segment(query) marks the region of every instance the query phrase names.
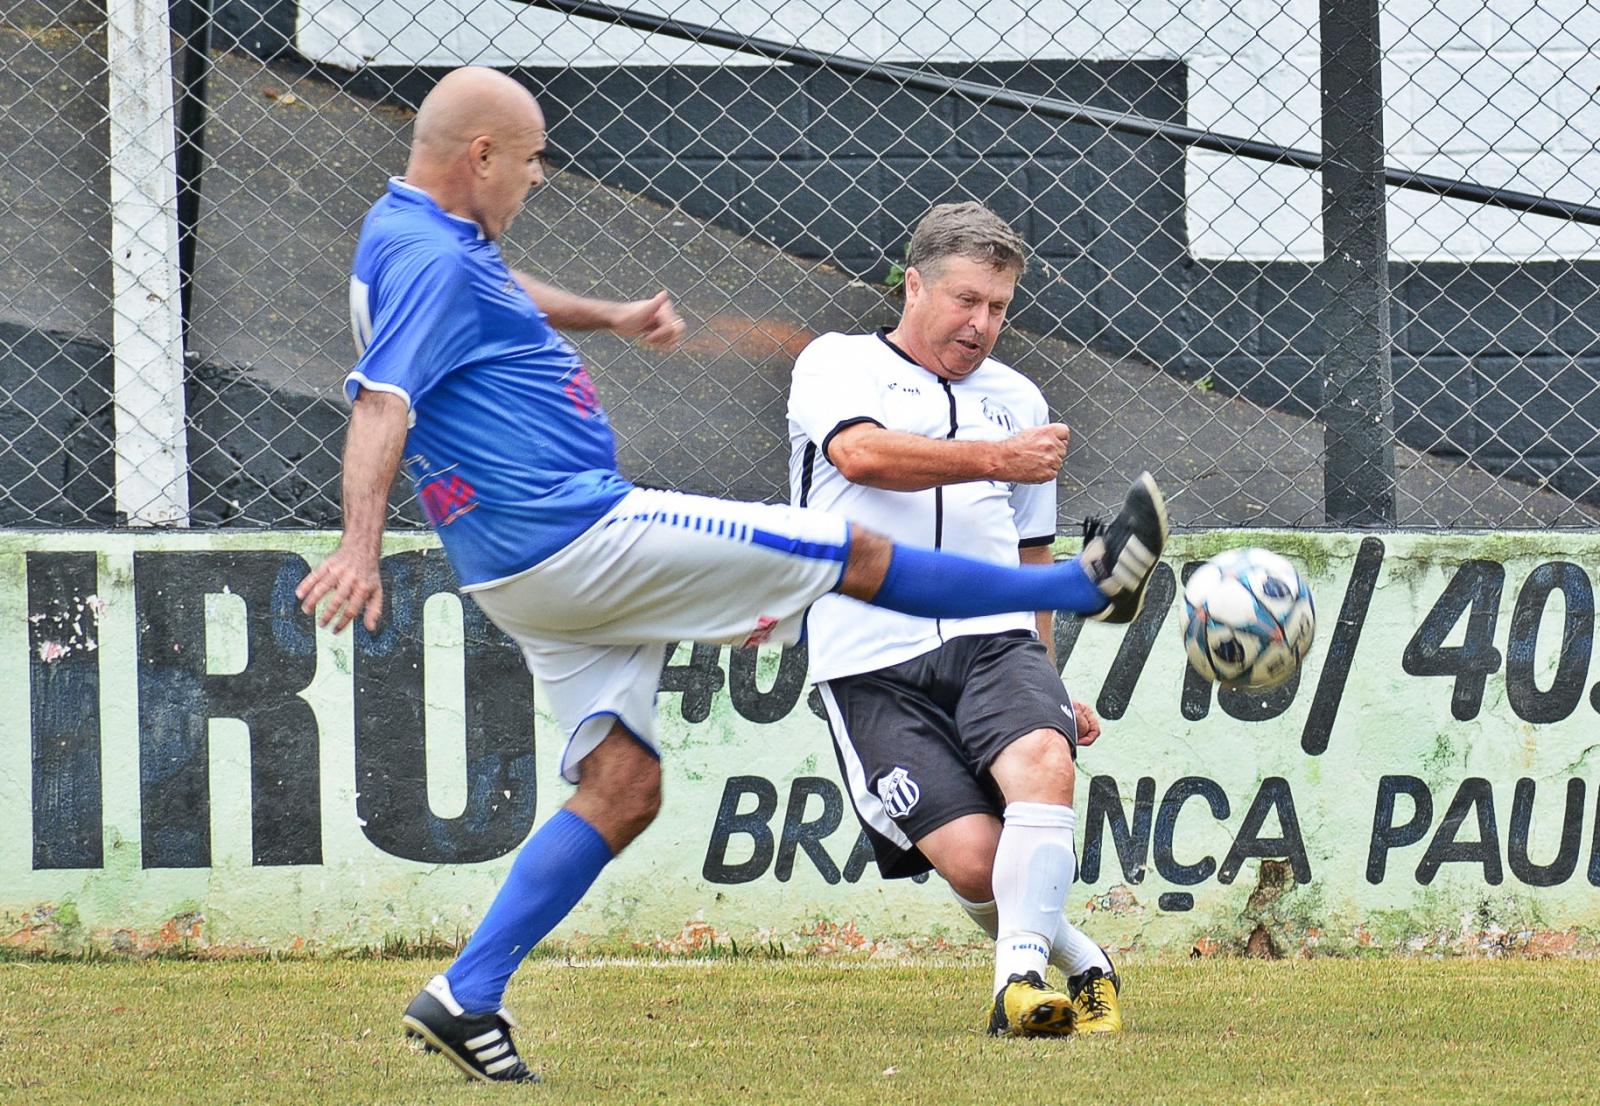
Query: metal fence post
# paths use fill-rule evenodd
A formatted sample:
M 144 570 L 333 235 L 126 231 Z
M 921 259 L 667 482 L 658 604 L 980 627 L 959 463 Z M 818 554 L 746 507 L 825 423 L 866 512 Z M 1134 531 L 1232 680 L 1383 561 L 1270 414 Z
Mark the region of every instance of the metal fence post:
M 178 248 L 183 326 L 186 338 L 191 321 L 197 236 L 204 158 L 205 130 L 208 110 L 206 83 L 210 68 L 211 29 L 213 21 L 211 0 L 175 0 L 171 5 L 173 29 L 180 42 L 175 68 L 178 78 L 176 170 L 177 174 Z
M 1392 525 L 1396 517 L 1394 430 L 1384 158 L 1382 68 L 1378 0 L 1319 0 L 1321 37 L 1321 126 L 1324 155 L 1322 205 L 1324 256 L 1317 269 L 1325 291 L 1322 416 L 1325 438 L 1324 498 L 1326 522 L 1331 525 Z

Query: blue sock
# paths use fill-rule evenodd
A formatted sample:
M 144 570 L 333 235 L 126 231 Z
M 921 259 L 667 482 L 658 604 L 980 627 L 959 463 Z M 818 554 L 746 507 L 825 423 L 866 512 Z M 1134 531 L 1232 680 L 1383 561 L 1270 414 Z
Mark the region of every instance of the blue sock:
M 614 855 L 600 833 L 582 818 L 563 807 L 521 849 L 503 885 L 463 951 L 444 973 L 454 996 L 468 1014 L 494 1011 L 500 1007 L 508 980 L 534 945 L 570 912 Z
M 896 543 L 885 579 L 872 604 L 906 614 L 928 618 L 954 618 L 1027 611 L 1065 611 L 1092 615 L 1106 607 L 1108 600 L 1091 581 L 1077 558 L 1050 566 L 1006 566 Z

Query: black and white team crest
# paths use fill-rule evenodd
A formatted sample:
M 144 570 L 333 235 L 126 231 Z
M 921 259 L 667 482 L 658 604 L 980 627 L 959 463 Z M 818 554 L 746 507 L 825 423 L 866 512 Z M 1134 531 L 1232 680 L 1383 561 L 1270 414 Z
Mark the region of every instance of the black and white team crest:
M 898 766 L 879 780 L 875 788 L 890 818 L 901 819 L 908 815 L 920 798 L 920 788 L 909 776 L 908 770 Z
M 986 419 L 994 423 L 1014 436 L 1018 431 L 1017 421 L 1010 410 L 1003 404 L 986 396 L 982 398 L 981 406 L 982 412 Z

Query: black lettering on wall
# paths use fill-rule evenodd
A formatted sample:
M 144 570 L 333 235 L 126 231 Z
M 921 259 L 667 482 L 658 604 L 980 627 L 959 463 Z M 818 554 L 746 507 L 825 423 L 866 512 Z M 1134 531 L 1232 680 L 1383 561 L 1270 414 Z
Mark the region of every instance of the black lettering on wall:
M 824 880 L 831 885 L 840 881 L 839 869 L 823 847 L 822 841 L 837 829 L 842 819 L 843 802 L 838 786 L 831 780 L 820 777 L 798 777 L 792 783 L 774 866 L 774 875 L 779 881 L 786 882 L 791 878 L 797 849 L 803 850 Z M 822 808 L 817 817 L 810 820 L 805 819 L 806 806 L 813 795 L 821 800 Z
M 827 711 L 820 694 L 816 687 L 812 686 L 806 697 L 806 705 L 813 715 L 824 722 L 829 722 Z
M 769 824 L 777 808 L 777 788 L 768 780 L 758 775 L 730 776 L 726 782 L 702 868 L 702 877 L 709 883 L 728 885 L 754 881 L 764 873 L 773 860 L 775 843 Z M 747 860 L 734 864 L 728 862 L 729 843 L 736 834 L 751 838 L 753 852 Z M 737 809 L 745 795 L 753 796 L 757 803 L 752 810 L 742 814 Z
M 1155 801 L 1155 780 L 1150 777 L 1141 777 L 1136 785 L 1132 820 L 1126 818 L 1116 779 L 1108 775 L 1097 775 L 1091 780 L 1084 824 L 1083 853 L 1080 869 L 1082 882 L 1089 884 L 1097 882 L 1100 876 L 1102 841 L 1105 830 L 1109 829 L 1124 881 L 1131 884 L 1141 883 L 1146 872 L 1151 841 Z
M 1564 815 L 1560 840 L 1556 855 L 1550 863 L 1543 865 L 1533 864 L 1528 855 L 1533 809 L 1537 784 L 1532 778 L 1520 778 L 1516 784 L 1507 842 L 1507 862 L 1514 877 L 1527 885 L 1537 887 L 1555 886 L 1566 882 L 1575 870 L 1581 843 L 1585 782 L 1580 779 L 1568 779 Z
M 1578 566 L 1567 561 L 1540 564 L 1529 575 L 1519 593 L 1509 630 L 1505 674 L 1507 699 L 1514 712 L 1525 721 L 1537 723 L 1557 722 L 1571 715 L 1583 694 L 1592 650 L 1595 613 L 1593 591 L 1588 575 Z M 1550 594 L 1560 589 L 1564 600 L 1564 620 L 1556 670 L 1548 691 L 1537 688 L 1534 667 L 1539 625 Z
M 1182 717 L 1189 721 L 1198 721 L 1207 717 L 1212 703 L 1213 683 L 1200 675 L 1186 659 L 1180 705 Z M 1200 561 L 1188 561 L 1181 568 L 1181 583 L 1186 586 L 1195 571 L 1206 562 Z
M 1475 718 L 1480 710 L 1487 677 L 1498 671 L 1503 657 L 1493 644 L 1504 577 L 1503 565 L 1488 560 L 1468 560 L 1461 565 L 1404 650 L 1401 667 L 1409 674 L 1423 676 L 1446 676 L 1454 678 L 1451 705 L 1453 718 L 1463 721 Z M 1468 620 L 1465 638 L 1460 646 L 1443 646 L 1444 641 L 1465 614 Z
M 1588 870 L 1588 879 L 1592 886 L 1600 887 L 1600 787 L 1596 788 L 1596 803 L 1593 835 L 1591 841 L 1591 858 Z
M 1302 733 L 1302 750 L 1309 755 L 1317 756 L 1326 751 L 1385 555 L 1384 543 L 1376 537 L 1366 537 L 1361 542 L 1323 664 L 1316 689 Z
M 714 697 L 723 686 L 725 678 L 720 663 L 721 648 L 717 645 L 697 644 L 692 646 L 689 662 L 682 664 L 674 664 L 672 658 L 679 647 L 675 644 L 667 648 L 659 686 L 660 693 L 681 692 L 680 714 L 684 720 L 693 723 L 704 722 L 709 716 Z
M 316 656 L 311 617 L 300 612 L 293 590 L 308 568 L 301 556 L 277 551 L 183 552 L 139 551 L 133 556 L 137 630 L 142 861 L 144 868 L 205 868 L 211 863 L 208 724 L 210 718 L 238 718 L 249 730 L 253 864 L 267 866 L 321 863 L 319 728 L 308 704 L 298 696 L 315 676 Z M 206 596 L 226 592 L 239 596 L 244 603 L 248 664 L 238 674 L 214 675 L 207 672 Z
M 1432 824 L 1433 810 L 1431 791 L 1422 779 L 1408 775 L 1385 775 L 1380 778 L 1375 806 L 1365 877 L 1372 885 L 1380 884 L 1385 876 L 1388 852 L 1392 849 L 1406 847 L 1420 841 Z M 1411 798 L 1413 805 L 1412 817 L 1405 823 L 1397 826 L 1394 822 L 1396 797 L 1403 794 Z
M 1125 714 L 1135 686 L 1147 663 L 1150 652 L 1166 621 L 1176 590 L 1173 572 L 1167 564 L 1159 563 L 1150 578 L 1144 603 L 1134 622 L 1124 632 L 1118 651 L 1097 700 L 1096 709 L 1101 716 L 1108 719 L 1120 719 Z
M 37 869 L 100 868 L 103 862 L 102 759 L 101 755 L 97 557 L 94 553 L 29 553 L 26 557 L 29 658 L 30 723 L 32 747 L 32 868 Z
M 1052 630 L 1055 662 L 1058 672 L 1064 669 L 1077 643 L 1084 621 L 1082 615 L 1074 612 L 1058 612 L 1053 615 Z
M 758 649 L 735 648 L 730 651 L 729 672 L 729 693 L 734 708 L 741 717 L 757 723 L 772 723 L 782 720 L 792 711 L 804 689 L 808 665 L 806 646 L 803 642 L 783 649 L 772 688 L 764 693 L 757 684 Z
M 467 596 L 462 596 L 463 652 L 466 803 L 459 817 L 441 818 L 431 810 L 427 795 L 424 608 L 431 595 L 455 590 L 454 578 L 440 549 L 398 553 L 384 558 L 381 569 L 388 611 L 377 635 L 356 624 L 354 642 L 356 809 L 366 838 L 390 855 L 425 863 L 475 863 L 507 855 L 525 839 L 535 820 L 536 790 L 533 685 L 518 649 Z
M 1292 703 L 1298 691 L 1300 671 L 1298 666 L 1285 682 L 1269 689 L 1254 689 L 1221 687 L 1218 691 L 1218 701 L 1225 713 L 1239 721 L 1251 722 L 1266 721 L 1277 717 L 1284 713 Z
M 1218 872 L 1219 882 L 1226 884 L 1233 882 L 1245 858 L 1272 859 L 1288 859 L 1297 884 L 1304 885 L 1311 883 L 1312 874 L 1288 779 L 1281 777 L 1269 777 L 1264 779 Z M 1260 832 L 1268 816 L 1275 811 L 1283 833 L 1276 837 L 1261 837 Z
M 870 839 L 863 828 L 859 833 L 843 868 L 843 878 L 845 882 L 853 884 L 859 881 L 866 869 L 867 865 L 875 860 L 875 853 Z
M 1211 876 L 1217 867 L 1215 859 L 1209 855 L 1192 864 L 1182 864 L 1175 858 L 1173 850 L 1177 819 L 1185 802 L 1194 797 L 1204 798 L 1214 819 L 1220 821 L 1229 817 L 1230 807 L 1225 791 L 1215 781 L 1202 777 L 1183 777 L 1173 783 L 1162 798 L 1155 820 L 1153 850 L 1156 869 L 1163 879 L 1180 886 L 1187 886 L 1202 883 Z
M 1482 866 L 1484 882 L 1496 886 L 1504 882 L 1491 784 L 1486 778 L 1472 777 L 1462 781 L 1416 871 L 1417 882 L 1425 886 L 1431 883 L 1443 863 L 1474 863 Z M 1479 836 L 1477 841 L 1457 841 L 1456 837 L 1469 813 L 1475 813 Z

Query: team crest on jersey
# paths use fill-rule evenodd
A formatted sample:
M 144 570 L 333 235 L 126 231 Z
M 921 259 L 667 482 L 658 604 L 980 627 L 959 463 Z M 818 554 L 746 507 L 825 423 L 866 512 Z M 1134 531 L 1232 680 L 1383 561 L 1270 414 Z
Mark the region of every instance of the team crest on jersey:
M 880 779 L 875 787 L 888 815 L 895 819 L 901 819 L 907 816 L 920 799 L 920 788 L 910 777 L 906 768 L 898 766 Z
M 563 384 L 563 389 L 581 417 L 588 418 L 598 413 L 599 409 L 598 395 L 585 365 L 580 361 L 568 375 Z
M 479 505 L 476 489 L 456 473 L 427 482 L 418 488 L 418 497 L 428 520 L 436 527 L 446 526 Z
M 982 400 L 981 407 L 984 417 L 999 426 L 1011 434 L 1017 433 L 1018 427 L 1016 420 L 1008 408 L 992 398 L 985 396 Z

